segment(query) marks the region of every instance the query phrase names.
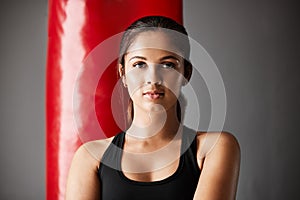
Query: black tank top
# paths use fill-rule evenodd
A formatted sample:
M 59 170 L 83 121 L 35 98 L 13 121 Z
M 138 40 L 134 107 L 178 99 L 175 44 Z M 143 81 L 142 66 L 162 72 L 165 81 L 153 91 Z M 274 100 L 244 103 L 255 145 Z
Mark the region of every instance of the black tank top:
M 165 200 L 169 199 L 176 200 L 192 200 L 196 189 L 200 174 L 200 170 L 198 166 L 196 157 L 197 147 L 196 135 L 194 131 L 184 126 L 181 143 L 181 155 L 178 167 L 174 174 L 162 180 L 150 182 L 142 182 L 129 179 L 121 172 L 121 163 L 122 153 L 125 137 L 125 132 L 122 132 L 115 136 L 111 143 L 103 155 L 99 168 L 98 173 L 100 181 L 101 192 L 101 200 Z

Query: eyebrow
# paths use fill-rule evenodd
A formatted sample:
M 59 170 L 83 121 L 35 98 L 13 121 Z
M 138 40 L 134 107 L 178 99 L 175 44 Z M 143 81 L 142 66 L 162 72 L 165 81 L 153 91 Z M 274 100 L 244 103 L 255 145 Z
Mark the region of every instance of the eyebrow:
M 170 59 L 178 60 L 179 62 L 179 58 L 176 57 L 171 55 L 167 55 L 169 56 L 165 56 L 160 59 L 160 61 Z M 147 60 L 145 57 L 141 56 L 135 56 L 129 59 L 129 61 L 130 61 L 134 59 L 138 59 Z
M 169 56 L 165 56 L 160 59 L 161 61 L 164 60 L 171 59 L 178 60 L 179 62 L 179 58 L 176 57 L 171 55 L 167 55 Z
M 145 57 L 139 56 L 135 56 L 129 59 L 129 61 L 130 61 L 134 59 L 138 59 L 147 60 Z

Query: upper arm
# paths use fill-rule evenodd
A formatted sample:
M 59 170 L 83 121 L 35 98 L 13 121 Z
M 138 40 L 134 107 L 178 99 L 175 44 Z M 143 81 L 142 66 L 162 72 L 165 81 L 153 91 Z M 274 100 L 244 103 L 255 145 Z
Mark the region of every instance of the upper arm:
M 240 159 L 240 150 L 239 145 L 235 137 L 229 133 L 223 132 L 217 136 L 218 138 L 212 148 L 205 156 L 203 160 L 201 173 L 195 195 L 194 199 L 209 200 L 228 200 L 235 199 L 236 192 L 239 173 Z M 209 134 L 217 134 L 219 133 L 215 133 L 208 133 L 207 137 L 210 137 Z
M 100 182 L 97 175 L 99 161 L 91 155 L 83 144 L 76 152 L 73 158 L 72 163 L 70 168 L 67 182 L 66 197 L 67 200 L 87 200 L 100 199 Z

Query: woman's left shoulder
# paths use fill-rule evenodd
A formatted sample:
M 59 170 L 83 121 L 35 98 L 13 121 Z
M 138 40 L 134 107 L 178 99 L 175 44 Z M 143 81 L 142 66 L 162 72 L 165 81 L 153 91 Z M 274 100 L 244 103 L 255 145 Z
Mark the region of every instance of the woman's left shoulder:
M 240 163 L 240 147 L 237 138 L 233 134 L 228 132 L 223 131 L 221 132 L 197 132 L 197 139 L 198 142 L 197 147 L 197 159 L 201 174 L 194 198 L 199 199 L 205 198 L 206 199 L 235 199 L 235 196 L 238 182 Z
M 212 155 L 215 157 L 221 157 L 219 156 L 225 157 L 229 156 L 238 158 L 240 155 L 240 147 L 239 143 L 237 139 L 232 133 L 224 131 L 220 132 L 203 132 L 199 131 L 198 133 L 197 131 L 197 156 L 199 160 L 209 157 Z

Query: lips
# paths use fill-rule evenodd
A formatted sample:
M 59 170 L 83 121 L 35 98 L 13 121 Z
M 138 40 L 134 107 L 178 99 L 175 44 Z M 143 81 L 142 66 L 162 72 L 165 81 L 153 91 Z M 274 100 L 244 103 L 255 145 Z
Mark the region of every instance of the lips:
M 144 97 L 145 97 L 151 100 L 155 100 L 160 98 L 164 96 L 164 92 L 155 90 L 151 91 L 148 91 L 143 93 Z

